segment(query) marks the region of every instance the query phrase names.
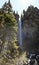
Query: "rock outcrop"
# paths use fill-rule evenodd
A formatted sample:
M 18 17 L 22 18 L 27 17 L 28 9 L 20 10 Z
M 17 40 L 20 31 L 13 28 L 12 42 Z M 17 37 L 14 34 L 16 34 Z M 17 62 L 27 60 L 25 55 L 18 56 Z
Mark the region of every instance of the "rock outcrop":
M 38 29 L 39 31 L 38 27 L 39 29 L 39 9 L 37 7 L 29 6 L 27 10 L 28 11 L 23 10 L 23 15 L 21 17 L 22 25 L 23 29 L 22 27 L 23 34 L 23 38 L 22 36 L 23 40 L 23 48 L 27 50 L 28 52 L 35 53 L 39 51 L 37 51 L 39 47 L 39 41 L 38 42 L 37 39 L 39 40 L 39 33 Z M 38 34 L 36 33 L 38 32 Z

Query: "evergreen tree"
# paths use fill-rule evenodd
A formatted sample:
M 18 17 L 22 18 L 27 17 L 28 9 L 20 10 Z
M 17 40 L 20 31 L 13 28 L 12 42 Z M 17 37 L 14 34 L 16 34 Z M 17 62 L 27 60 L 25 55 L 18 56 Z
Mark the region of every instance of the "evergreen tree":
M 5 65 L 6 65 L 6 64 L 9 60 L 10 58 L 10 60 L 16 58 L 17 57 L 19 53 L 18 48 L 19 48 L 17 44 L 18 39 L 17 41 L 17 35 L 18 25 L 16 20 L 14 14 L 11 14 L 14 12 L 10 13 L 11 12 L 7 13 L 3 12 L 1 13 L 0 14 L 0 62 L 1 60 L 0 64 Z M 2 58 L 3 58 L 3 59 L 2 60 Z
M 31 5 L 31 6 L 28 7 L 27 11 L 23 10 L 23 16 L 22 14 L 21 19 L 23 27 L 23 46 L 26 50 L 27 49 L 28 52 L 35 53 L 39 52 L 39 28 L 38 30 L 39 26 L 39 9 L 38 8 Z M 30 50 L 31 50 L 31 51 L 30 52 Z

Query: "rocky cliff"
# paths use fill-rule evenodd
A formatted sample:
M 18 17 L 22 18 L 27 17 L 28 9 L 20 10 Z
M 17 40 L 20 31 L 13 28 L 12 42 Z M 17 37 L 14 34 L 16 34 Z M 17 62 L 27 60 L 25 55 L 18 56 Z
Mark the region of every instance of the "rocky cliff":
M 23 48 L 27 50 L 27 51 L 32 53 L 32 52 L 36 53 L 39 47 L 39 41 L 38 42 L 37 39 L 39 40 L 39 33 L 38 29 L 39 31 L 38 27 L 39 29 L 39 9 L 37 7 L 29 6 L 27 10 L 28 11 L 23 10 L 23 13 L 21 17 L 22 25 L 23 29 L 22 27 L 23 34 L 23 38 L 22 36 L 23 40 Z M 38 32 L 38 34 L 36 33 Z

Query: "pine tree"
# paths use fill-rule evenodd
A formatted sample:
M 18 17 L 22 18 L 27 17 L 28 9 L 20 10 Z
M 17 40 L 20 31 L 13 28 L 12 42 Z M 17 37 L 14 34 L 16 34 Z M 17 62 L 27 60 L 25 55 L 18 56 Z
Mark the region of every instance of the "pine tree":
M 2 65 L 5 64 L 6 62 L 8 62 L 9 59 L 11 59 L 11 58 L 13 59 L 18 56 L 19 53 L 18 48 L 19 48 L 17 44 L 17 42 L 18 40 L 17 40 L 17 30 L 18 30 L 18 25 L 14 15 L 13 12 L 11 14 L 9 10 L 9 13 L 5 13 L 5 12 L 0 13 L 0 59 L 3 60 L 1 61 L 0 64 L 2 64 Z M 1 42 L 3 42 L 1 43 Z M 3 59 L 2 59 L 3 58 Z M 3 61 L 3 62 L 2 61 Z

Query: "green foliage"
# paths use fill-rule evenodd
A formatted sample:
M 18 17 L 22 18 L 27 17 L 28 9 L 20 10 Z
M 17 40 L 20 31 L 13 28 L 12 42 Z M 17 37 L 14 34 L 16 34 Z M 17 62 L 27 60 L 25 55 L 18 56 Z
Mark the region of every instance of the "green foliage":
M 16 24 L 15 25 L 16 21 L 14 15 L 9 13 L 10 14 L 4 14 L 4 18 L 5 22 L 4 23 L 8 25 L 12 25 L 15 26 Z
M 17 41 L 17 28 L 19 27 L 17 26 L 17 22 L 14 15 L 12 13 L 3 13 L 4 14 L 0 13 L 0 39 L 1 41 L 0 41 L 0 55 L 1 57 L 0 58 L 1 61 L 0 63 L 1 65 L 6 65 L 6 63 L 8 63 L 10 58 L 10 61 L 15 58 L 18 57 L 19 54 L 19 51 L 18 50 L 19 47 L 18 46 L 16 42 Z M 9 39 L 6 39 L 6 38 L 9 38 Z M 11 39 L 10 38 L 11 38 Z M 10 40 L 9 40 L 10 39 Z M 7 40 L 8 40 L 8 41 Z M 2 43 L 1 43 L 2 42 Z M 9 65 L 10 65 L 10 64 Z
M 8 14 L 6 13 L 2 14 L 0 16 L 0 22 L 2 23 L 3 22 L 3 24 L 11 25 L 15 26 L 16 24 L 15 16 L 13 14 L 9 13 Z M 2 21 L 4 20 L 4 22 Z

